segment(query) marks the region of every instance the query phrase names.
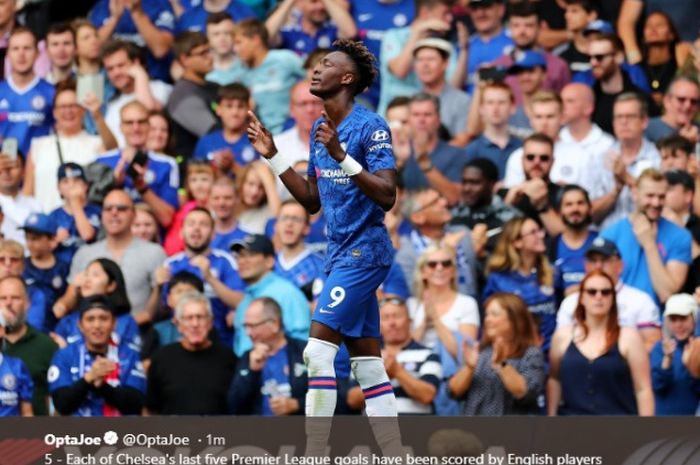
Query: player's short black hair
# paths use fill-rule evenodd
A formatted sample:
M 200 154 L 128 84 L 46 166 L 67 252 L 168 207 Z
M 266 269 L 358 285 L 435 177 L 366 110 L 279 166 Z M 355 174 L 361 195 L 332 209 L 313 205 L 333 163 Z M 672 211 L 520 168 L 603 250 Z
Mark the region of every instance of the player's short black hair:
M 478 170 L 482 173 L 483 178 L 492 183 L 498 182 L 498 169 L 495 163 L 490 160 L 486 158 L 481 157 L 477 157 L 468 162 L 464 167 L 464 171 L 469 168 L 473 168 Z
M 364 44 L 350 39 L 338 39 L 333 44 L 334 49 L 347 55 L 353 62 L 357 69 L 357 80 L 353 95 L 358 95 L 371 86 L 378 74 L 376 67 L 376 57 L 368 50 Z
M 675 134 L 670 136 L 663 138 L 657 141 L 656 146 L 659 151 L 664 150 L 670 150 L 674 155 L 676 151 L 681 151 L 688 156 L 693 153 L 694 149 L 694 144 L 689 140 L 679 134 Z
M 509 4 L 509 13 L 510 17 L 526 17 L 535 16 L 539 22 L 540 17 L 538 9 L 536 4 L 528 0 L 524 0 Z
M 565 195 L 570 192 L 580 192 L 584 196 L 586 204 L 590 207 L 591 203 L 590 197 L 586 189 L 579 185 L 575 184 L 568 184 L 563 186 L 556 198 L 556 207 L 559 212 Z

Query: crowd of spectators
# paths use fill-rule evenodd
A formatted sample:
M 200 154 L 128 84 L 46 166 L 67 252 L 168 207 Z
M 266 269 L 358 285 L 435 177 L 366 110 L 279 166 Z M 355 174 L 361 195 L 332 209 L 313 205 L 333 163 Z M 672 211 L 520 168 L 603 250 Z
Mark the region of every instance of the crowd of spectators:
M 700 407 L 700 0 L 94 0 L 81 2 L 0 0 L 0 415 L 303 415 L 308 381 L 303 351 L 315 305 L 327 274 L 325 212 L 311 215 L 295 200 L 250 143 L 246 131 L 252 111 L 273 134 L 276 145 L 295 171 L 307 177 L 311 129 L 325 107 L 310 91 L 310 83 L 336 39 L 359 39 L 376 57 L 379 76 L 356 101 L 386 118 L 397 166 L 400 192 L 384 220 L 394 248 L 394 264 L 378 292 L 384 364 L 402 414 L 477 415 L 695 415 Z M 366 395 L 350 374 L 348 350 L 341 349 L 335 361 L 340 414 L 362 414 Z M 336 287 L 330 297 L 341 301 L 346 289 Z

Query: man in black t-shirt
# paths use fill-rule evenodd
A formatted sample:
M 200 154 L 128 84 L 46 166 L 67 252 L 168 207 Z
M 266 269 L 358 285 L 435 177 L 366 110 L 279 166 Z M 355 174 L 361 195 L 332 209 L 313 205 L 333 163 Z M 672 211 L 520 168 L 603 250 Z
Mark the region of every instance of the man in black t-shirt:
M 180 342 L 168 345 L 157 350 L 153 356 L 148 373 L 147 391 L 144 414 L 179 415 L 221 415 L 226 413 L 227 394 L 236 363 L 236 358 L 230 348 L 212 342 L 209 336 L 213 323 L 213 318 L 209 298 L 198 292 L 191 292 L 181 297 L 176 306 L 175 315 L 178 329 L 182 336 Z

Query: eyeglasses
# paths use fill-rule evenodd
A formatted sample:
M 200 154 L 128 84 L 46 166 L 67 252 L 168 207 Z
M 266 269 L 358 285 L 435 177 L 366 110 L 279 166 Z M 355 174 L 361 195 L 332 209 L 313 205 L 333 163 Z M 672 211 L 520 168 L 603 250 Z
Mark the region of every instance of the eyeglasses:
M 70 104 L 55 105 L 57 106 L 53 107 L 57 110 L 71 110 L 81 108 L 79 107 L 81 106 L 76 103 L 72 103 Z
M 679 104 L 683 104 L 686 102 L 690 102 L 692 106 L 696 106 L 700 105 L 700 100 L 699 98 L 695 98 L 679 96 L 673 95 L 673 96 Z
M 378 303 L 380 308 L 381 307 L 386 304 L 391 304 L 399 306 L 404 306 L 406 302 L 402 299 L 397 297 L 386 297 L 381 299 L 380 299 Z
M 114 211 L 120 212 L 120 213 L 128 211 L 132 208 L 130 205 L 120 204 L 116 204 L 112 205 L 104 205 L 103 207 L 103 211 L 109 212 Z
M 541 162 L 545 163 L 550 161 L 551 159 L 551 155 L 547 154 L 527 154 L 524 156 L 527 161 L 531 162 L 535 161 L 536 157 Z
M 435 269 L 440 265 L 444 268 L 450 268 L 454 265 L 453 264 L 452 260 L 448 259 L 444 260 L 434 260 L 428 261 L 426 262 L 426 266 L 431 269 Z
M 613 120 L 618 121 L 624 121 L 640 119 L 641 118 L 641 114 L 614 114 L 613 116 Z
M 290 222 L 294 223 L 301 224 L 306 222 L 306 219 L 302 217 L 297 217 L 289 215 L 283 215 L 279 217 L 278 221 L 281 222 Z
M 134 120 L 122 120 L 121 124 L 127 126 L 140 125 L 144 125 L 148 124 L 148 119 L 138 119 Z
M 268 318 L 256 323 L 244 323 L 243 325 L 244 329 L 253 329 L 261 326 L 269 322 L 270 322 L 274 320 Z
M 599 294 L 603 296 L 603 297 L 607 297 L 611 296 L 613 292 L 612 288 L 599 289 L 593 288 L 588 288 L 584 289 L 584 291 L 589 296 L 593 297 Z
M 615 54 L 615 52 L 606 52 L 608 53 L 596 54 L 590 54 L 589 57 L 589 61 L 596 61 L 600 62 L 604 60 L 606 58 Z
M 188 323 L 206 321 L 211 317 L 207 314 L 192 314 L 194 315 L 189 315 L 179 318 L 180 321 Z

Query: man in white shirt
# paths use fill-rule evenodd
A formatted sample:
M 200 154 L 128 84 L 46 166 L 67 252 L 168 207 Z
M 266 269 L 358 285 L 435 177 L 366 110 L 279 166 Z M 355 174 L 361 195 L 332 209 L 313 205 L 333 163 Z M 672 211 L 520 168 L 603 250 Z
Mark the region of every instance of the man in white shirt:
M 593 242 L 586 252 L 584 267 L 586 273 L 596 270 L 601 270 L 608 274 L 615 282 L 616 288 L 616 297 L 619 325 L 637 328 L 644 342 L 645 347 L 649 352 L 661 337 L 659 309 L 648 294 L 636 288 L 626 285 L 619 279 L 624 265 L 617 247 L 614 242 L 598 237 Z M 557 316 L 557 327 L 573 324 L 575 309 L 579 300 L 579 291 L 566 297 L 560 306 Z
M 530 102 L 530 123 L 535 132 L 542 133 L 555 140 L 554 151 L 554 164 L 550 172 L 550 181 L 559 184 L 576 184 L 584 188 L 590 194 L 599 190 L 600 178 L 600 163 L 577 144 L 563 141 L 559 138 L 559 134 L 563 119 L 563 106 L 561 98 L 556 94 L 550 91 L 540 91 L 533 96 Z M 520 184 L 526 181 L 522 163 L 523 149 L 519 148 L 510 155 L 506 167 L 504 186 L 510 188 Z
M 118 93 L 106 103 L 106 109 L 105 118 L 107 125 L 117 140 L 119 146 L 124 147 L 125 139 L 120 127 L 121 121 L 120 111 L 128 103 L 135 100 L 139 101 L 148 111 L 161 109 L 168 100 L 172 87 L 164 82 L 156 80 L 150 80 L 149 74 L 139 60 L 139 52 L 134 45 L 121 41 L 113 41 L 105 45 L 102 51 L 102 61 L 110 82 Z
M 0 230 L 5 239 L 11 239 L 20 243 L 24 246 L 26 244 L 24 231 L 18 228 L 23 227 L 27 219 L 33 213 L 40 212 L 40 207 L 33 197 L 26 196 L 19 190 L 23 179 L 23 167 L 20 155 L 12 158 L 4 154 L 0 154 L 0 208 L 4 216 Z
M 565 143 L 576 144 L 586 151 L 591 157 L 600 158 L 606 156 L 614 142 L 614 138 L 605 132 L 596 124 L 591 119 L 595 105 L 595 99 L 592 89 L 587 85 L 580 83 L 570 83 L 562 89 L 561 94 L 563 105 L 563 121 L 566 125 L 560 130 L 559 139 Z

